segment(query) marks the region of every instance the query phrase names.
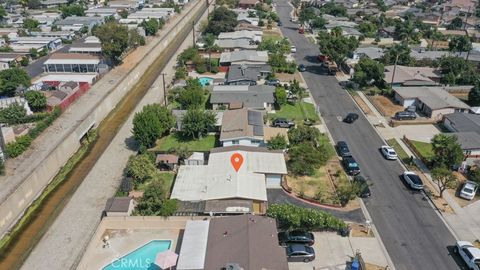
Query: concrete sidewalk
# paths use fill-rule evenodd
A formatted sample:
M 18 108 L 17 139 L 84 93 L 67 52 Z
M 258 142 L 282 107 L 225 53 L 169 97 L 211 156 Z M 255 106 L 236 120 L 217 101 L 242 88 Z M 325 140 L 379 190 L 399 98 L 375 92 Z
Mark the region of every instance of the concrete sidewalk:
M 315 249 L 316 259 L 313 261 L 308 263 L 300 262 L 289 263 L 289 269 L 294 270 L 309 270 L 313 269 L 318 270 L 343 270 L 348 269 L 353 257 L 357 251 L 360 252 L 365 262 L 371 264 L 383 267 L 387 266 L 387 261 L 376 238 L 374 237 L 344 237 L 332 232 L 314 232 L 315 238 L 315 243 L 312 247 Z
M 462 208 L 456 201 L 454 197 L 448 192 L 444 192 L 443 197 L 448 203 L 455 213 L 453 214 L 438 212 L 456 239 L 470 241 L 472 242 L 476 240 L 480 239 L 480 200 Z M 410 156 L 415 156 L 408 146 L 401 139 L 392 127 L 384 125 L 386 127 L 379 127 L 375 125 L 379 121 L 386 123 L 385 119 L 371 103 L 367 97 L 362 93 L 358 92 L 359 95 L 375 115 L 374 117 L 370 116 L 367 118 L 384 140 L 391 139 L 395 139 L 405 152 Z M 431 177 L 429 169 L 426 166 L 420 159 L 414 157 L 414 162 L 432 184 L 432 186 L 438 190 Z

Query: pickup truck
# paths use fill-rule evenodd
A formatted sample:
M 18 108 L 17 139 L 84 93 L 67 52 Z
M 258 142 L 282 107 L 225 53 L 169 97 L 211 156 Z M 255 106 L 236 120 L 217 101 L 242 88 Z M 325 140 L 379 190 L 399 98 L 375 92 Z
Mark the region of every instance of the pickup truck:
M 464 241 L 457 241 L 455 246 L 454 249 L 454 253 L 456 253 L 460 255 L 460 256 L 467 265 L 469 270 L 480 270 L 480 249 L 473 246 L 470 242 Z

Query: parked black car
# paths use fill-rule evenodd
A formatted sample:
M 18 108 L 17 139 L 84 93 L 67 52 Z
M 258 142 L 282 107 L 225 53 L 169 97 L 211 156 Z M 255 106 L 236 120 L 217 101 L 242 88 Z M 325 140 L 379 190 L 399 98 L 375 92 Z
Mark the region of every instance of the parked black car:
M 407 111 L 396 112 L 394 118 L 398 120 L 412 120 L 416 119 L 416 115 L 415 112 Z
M 298 70 L 301 72 L 305 72 L 306 70 L 306 69 L 305 65 L 301 64 L 298 66 Z
M 344 141 L 338 141 L 336 146 L 338 154 L 342 157 L 351 156 L 347 143 Z
M 342 163 L 348 175 L 356 175 L 360 173 L 360 169 L 358 164 L 354 158 L 350 156 L 349 156 L 342 158 Z
M 296 231 L 292 231 L 288 232 L 288 231 L 278 233 L 278 237 L 280 245 L 293 244 L 293 243 L 309 245 L 309 246 L 313 245 L 315 241 L 313 233 L 305 231 L 299 230 L 294 230 Z
M 344 118 L 344 122 L 348 123 L 352 123 L 356 121 L 359 117 L 358 114 L 354 113 L 350 113 Z
M 358 196 L 362 198 L 367 198 L 371 196 L 371 192 L 368 184 L 366 179 L 362 176 L 358 175 L 354 177 L 354 181 L 358 183 L 359 187 L 359 192 Z
M 284 118 L 276 118 L 272 123 L 272 127 L 290 128 L 295 126 L 295 123 Z
M 286 249 L 287 261 L 292 262 L 306 262 L 313 261 L 315 258 L 315 252 L 313 248 L 305 245 L 298 244 L 294 244 L 286 247 Z

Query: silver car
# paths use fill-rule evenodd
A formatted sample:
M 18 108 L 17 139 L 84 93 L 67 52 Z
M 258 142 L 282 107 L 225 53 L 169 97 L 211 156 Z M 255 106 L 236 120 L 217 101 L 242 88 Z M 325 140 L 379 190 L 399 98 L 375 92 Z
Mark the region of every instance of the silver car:
M 478 186 L 475 182 L 470 181 L 466 181 L 460 191 L 459 196 L 467 200 L 472 200 L 475 196 Z
M 381 145 L 381 150 L 382 154 L 386 159 L 391 160 L 396 160 L 398 158 L 397 154 L 393 148 L 387 145 L 383 145 L 382 147 Z
M 309 262 L 314 260 L 315 258 L 315 252 L 313 248 L 309 246 L 300 244 L 293 244 L 287 246 L 286 249 L 287 260 L 290 262 Z
M 418 190 L 423 190 L 424 187 L 421 179 L 415 172 L 409 171 L 405 171 L 403 174 L 403 178 L 408 185 L 413 189 Z

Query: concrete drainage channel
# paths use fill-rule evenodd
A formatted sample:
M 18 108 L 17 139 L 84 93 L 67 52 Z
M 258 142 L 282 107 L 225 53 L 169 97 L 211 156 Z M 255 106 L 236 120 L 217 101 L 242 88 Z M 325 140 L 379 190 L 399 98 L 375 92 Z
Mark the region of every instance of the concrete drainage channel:
M 8 246 L 2 251 L 0 259 L 0 269 L 18 269 L 25 260 L 51 224 L 62 210 L 83 180 L 93 167 L 129 116 L 160 74 L 170 59 L 175 53 L 178 47 L 189 34 L 191 30 L 190 24 L 186 24 L 173 39 L 168 46 L 159 56 L 139 79 L 138 81 L 101 123 L 97 129 L 98 135 L 97 139 L 89 147 L 88 152 L 82 160 L 77 163 L 66 179 L 53 190 L 43 201 L 37 211 L 33 212 L 30 220 L 22 225 L 22 227 L 14 237 Z M 202 7 L 197 11 L 195 15 L 185 19 L 192 18 L 196 23 L 206 11 L 207 6 L 202 3 Z

